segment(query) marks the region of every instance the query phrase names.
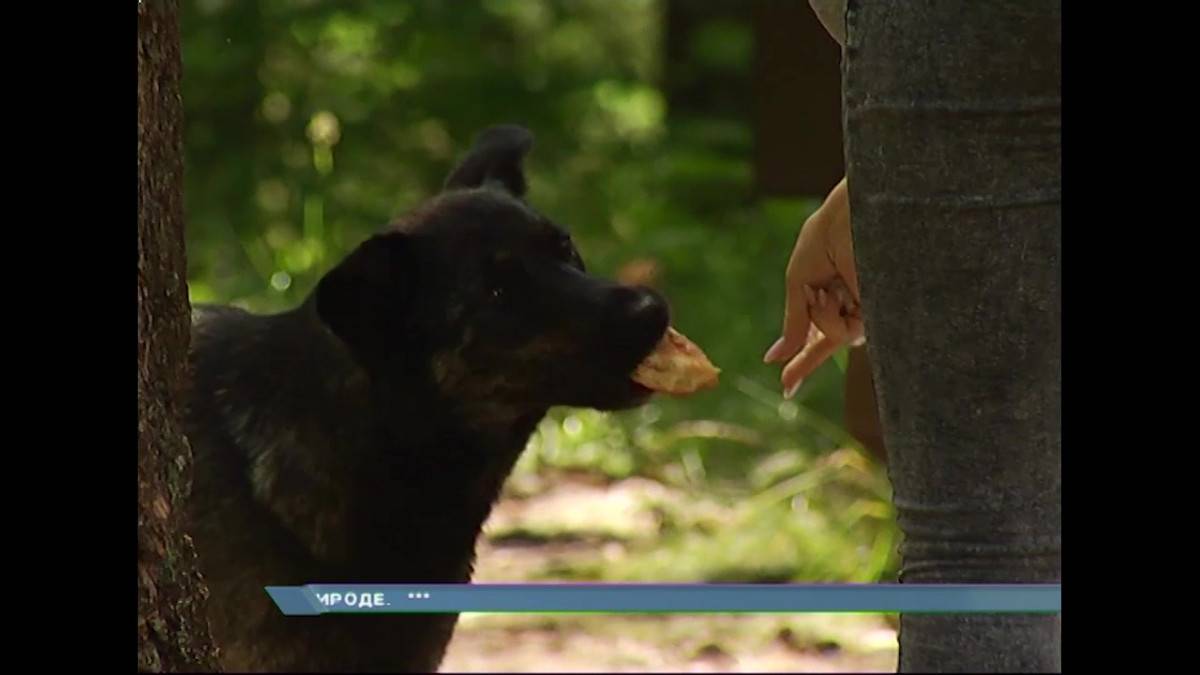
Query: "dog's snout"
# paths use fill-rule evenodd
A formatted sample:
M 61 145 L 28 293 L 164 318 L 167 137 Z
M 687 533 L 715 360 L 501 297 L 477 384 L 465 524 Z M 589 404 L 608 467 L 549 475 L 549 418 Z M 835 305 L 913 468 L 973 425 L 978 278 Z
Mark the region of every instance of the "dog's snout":
M 642 287 L 619 287 L 614 291 L 612 308 L 617 312 L 620 319 L 647 326 L 651 330 L 660 334 L 665 331 L 669 321 L 669 305 L 656 291 Z

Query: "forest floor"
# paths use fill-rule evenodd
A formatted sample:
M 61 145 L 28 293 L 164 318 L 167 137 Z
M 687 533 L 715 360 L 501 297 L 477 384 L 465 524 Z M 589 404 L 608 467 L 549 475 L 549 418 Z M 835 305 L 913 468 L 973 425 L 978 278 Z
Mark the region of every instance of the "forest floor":
M 447 672 L 895 672 L 897 656 L 895 625 L 880 615 L 832 614 L 690 615 L 463 614 L 441 670 Z M 506 496 L 497 506 L 480 541 L 475 581 L 479 583 L 511 583 L 557 576 L 552 572 L 614 559 L 622 555 L 621 538 L 612 533 L 631 528 L 650 517 L 640 509 L 637 494 L 651 487 L 644 480 L 607 484 L 555 480 L 553 488 L 522 497 Z

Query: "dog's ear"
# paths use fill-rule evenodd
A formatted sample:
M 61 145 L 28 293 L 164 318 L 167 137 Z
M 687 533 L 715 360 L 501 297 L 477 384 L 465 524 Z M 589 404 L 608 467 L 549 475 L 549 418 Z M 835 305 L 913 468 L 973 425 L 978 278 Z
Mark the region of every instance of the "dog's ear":
M 512 125 L 499 125 L 488 128 L 477 137 L 471 149 L 459 164 L 448 176 L 443 187 L 447 190 L 476 188 L 488 184 L 493 184 L 520 199 L 524 198 L 527 188 L 523 165 L 523 159 L 532 148 L 534 139 L 532 133 L 523 127 Z
M 414 294 L 415 273 L 412 237 L 399 231 L 374 236 L 362 243 L 336 267 L 325 275 L 318 283 L 315 292 L 315 306 L 318 317 L 360 358 L 373 359 L 383 355 L 402 327 Z

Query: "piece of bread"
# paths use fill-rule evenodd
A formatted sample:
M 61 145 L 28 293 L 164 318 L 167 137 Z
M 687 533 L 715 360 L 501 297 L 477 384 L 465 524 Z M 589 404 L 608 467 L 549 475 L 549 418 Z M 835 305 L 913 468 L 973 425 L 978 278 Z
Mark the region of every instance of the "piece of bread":
M 656 392 L 679 396 L 687 395 L 716 386 L 720 370 L 714 366 L 701 349 L 673 328 L 668 328 L 657 348 L 633 371 L 632 380 Z

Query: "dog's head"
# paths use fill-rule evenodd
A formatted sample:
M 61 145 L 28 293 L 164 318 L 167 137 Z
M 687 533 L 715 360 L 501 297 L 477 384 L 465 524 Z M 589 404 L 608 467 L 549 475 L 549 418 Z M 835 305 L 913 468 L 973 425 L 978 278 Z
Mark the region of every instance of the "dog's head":
M 644 402 L 651 392 L 630 380 L 630 373 L 653 349 L 669 325 L 668 303 L 650 289 L 625 286 L 588 274 L 567 230 L 525 203 L 527 183 L 521 162 L 534 141 L 527 129 L 499 125 L 483 132 L 461 163 L 448 175 L 443 192 L 386 232 L 369 238 L 320 281 L 313 296 L 318 315 L 374 378 L 422 378 L 451 402 L 500 404 L 522 411 L 563 405 L 612 410 L 632 407 Z

